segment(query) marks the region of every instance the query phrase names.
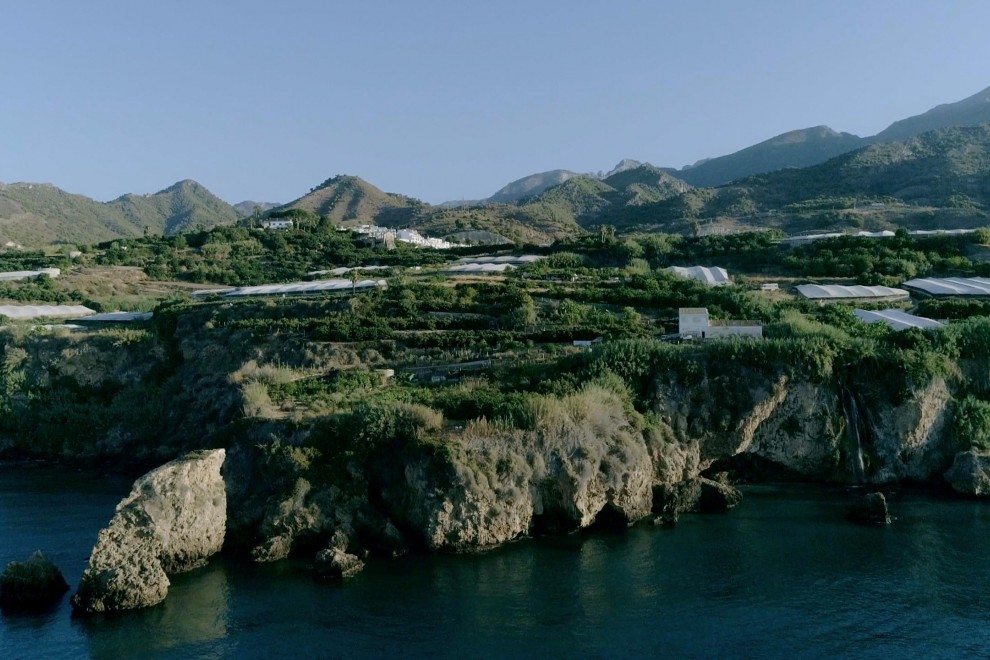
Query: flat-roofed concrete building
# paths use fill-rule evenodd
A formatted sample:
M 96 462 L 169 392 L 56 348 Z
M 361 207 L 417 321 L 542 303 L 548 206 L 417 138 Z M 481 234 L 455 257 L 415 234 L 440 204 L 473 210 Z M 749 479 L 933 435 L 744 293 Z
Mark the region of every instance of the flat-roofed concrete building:
M 713 339 L 740 336 L 762 338 L 762 325 L 754 321 L 730 321 L 710 320 L 707 308 L 679 308 L 679 336 L 684 339 Z

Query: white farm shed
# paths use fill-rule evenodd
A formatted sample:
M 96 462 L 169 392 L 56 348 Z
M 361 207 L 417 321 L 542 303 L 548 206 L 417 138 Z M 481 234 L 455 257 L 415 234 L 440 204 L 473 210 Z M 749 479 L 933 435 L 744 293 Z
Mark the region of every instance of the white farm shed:
M 22 320 L 41 318 L 79 317 L 95 314 L 94 310 L 81 305 L 2 305 L 0 309 L 0 316 L 5 316 L 11 319 Z
M 944 327 L 942 323 L 928 318 L 916 316 L 899 309 L 871 310 L 855 309 L 853 313 L 858 318 L 867 323 L 881 322 L 886 324 L 894 330 L 902 330 L 910 328 L 928 329 Z
M 679 308 L 679 335 L 685 339 L 708 339 L 723 338 L 733 336 L 744 336 L 758 338 L 762 338 L 762 325 L 753 321 L 711 321 L 706 308 Z
M 845 285 L 830 285 L 804 284 L 796 287 L 799 293 L 808 299 L 825 300 L 857 299 L 862 298 L 896 299 L 909 297 L 909 293 L 905 290 L 883 286 Z
M 974 278 L 926 278 L 914 279 L 904 282 L 904 286 L 919 290 L 932 295 L 965 296 L 990 296 L 990 279 L 978 277 Z
M 688 267 L 672 266 L 665 269 L 668 271 L 685 278 L 698 280 L 709 286 L 717 286 L 730 284 L 731 282 L 728 272 L 724 268 L 718 267 L 712 267 L 696 266 Z

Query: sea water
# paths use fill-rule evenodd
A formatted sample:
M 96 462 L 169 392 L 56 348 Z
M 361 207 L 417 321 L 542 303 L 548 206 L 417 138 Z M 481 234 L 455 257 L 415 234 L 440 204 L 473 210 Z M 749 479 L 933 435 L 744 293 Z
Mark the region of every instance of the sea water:
M 670 530 L 643 525 L 619 532 L 598 532 L 517 542 L 486 553 L 407 556 L 396 560 L 372 560 L 364 572 L 342 584 L 317 581 L 304 563 L 288 561 L 264 566 L 224 559 L 174 579 L 166 602 L 154 608 L 110 616 L 73 618 L 66 598 L 55 610 L 40 616 L 0 615 L 0 658 L 50 658 L 507 657 L 852 657 L 985 657 L 990 655 L 990 505 L 907 490 L 888 495 L 896 520 L 887 529 L 856 525 L 843 519 L 850 493 L 844 489 L 806 486 L 750 486 L 740 507 L 728 514 L 685 516 Z M 40 547 L 60 565 L 74 588 L 99 530 L 130 485 L 121 480 L 85 474 L 0 466 L 0 563 L 24 558 Z

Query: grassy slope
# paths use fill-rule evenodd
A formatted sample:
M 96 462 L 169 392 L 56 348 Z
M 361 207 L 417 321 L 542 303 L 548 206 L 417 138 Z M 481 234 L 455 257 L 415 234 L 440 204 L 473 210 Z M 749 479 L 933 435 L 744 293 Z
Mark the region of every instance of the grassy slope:
M 206 228 L 235 222 L 237 217 L 234 209 L 194 181 L 183 181 L 152 195 L 127 195 L 107 203 L 101 203 L 84 196 L 68 193 L 52 185 L 20 183 L 0 187 L 0 239 L 13 241 L 29 247 L 35 247 L 53 243 L 87 244 L 140 235 L 144 232 L 174 234 L 201 225 Z

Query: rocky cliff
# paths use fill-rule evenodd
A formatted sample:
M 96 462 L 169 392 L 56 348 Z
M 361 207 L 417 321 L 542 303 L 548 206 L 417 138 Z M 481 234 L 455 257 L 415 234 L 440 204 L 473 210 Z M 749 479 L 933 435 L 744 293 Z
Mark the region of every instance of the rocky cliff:
M 166 597 L 169 585 L 168 574 L 186 571 L 202 565 L 222 547 L 225 533 L 227 504 L 225 487 L 219 471 L 225 458 L 224 449 L 194 452 L 150 472 L 136 481 L 130 495 L 120 503 L 111 522 L 99 535 L 78 589 L 72 600 L 74 608 L 84 612 L 98 612 L 139 608 L 157 604 Z

